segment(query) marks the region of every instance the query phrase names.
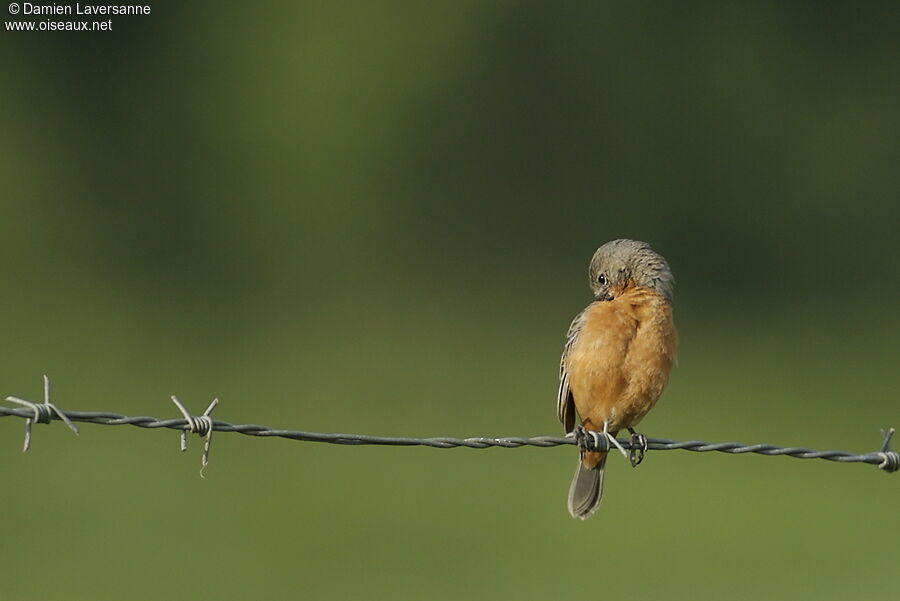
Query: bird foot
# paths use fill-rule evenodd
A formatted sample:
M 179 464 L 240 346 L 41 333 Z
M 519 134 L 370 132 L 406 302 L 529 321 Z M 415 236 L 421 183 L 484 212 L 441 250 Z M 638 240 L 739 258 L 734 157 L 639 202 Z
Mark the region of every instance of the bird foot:
M 643 433 L 637 433 L 633 428 L 627 428 L 631 434 L 630 445 L 630 451 L 628 457 L 632 467 L 636 467 L 643 461 L 646 450 L 648 450 L 648 439 Z
M 595 450 L 592 448 L 593 440 L 589 435 L 587 430 L 582 426 L 576 426 L 570 434 L 567 434 L 567 437 L 571 435 L 575 440 L 578 447 L 582 454 L 585 452 Z

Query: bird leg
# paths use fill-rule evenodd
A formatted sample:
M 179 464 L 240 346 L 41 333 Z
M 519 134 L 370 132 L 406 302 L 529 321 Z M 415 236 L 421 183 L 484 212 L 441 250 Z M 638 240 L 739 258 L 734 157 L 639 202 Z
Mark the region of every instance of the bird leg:
M 638 433 L 631 427 L 627 428 L 631 435 L 630 444 L 630 452 L 628 457 L 632 466 L 635 467 L 643 461 L 645 452 L 648 448 L 648 442 L 647 438 L 644 434 Z

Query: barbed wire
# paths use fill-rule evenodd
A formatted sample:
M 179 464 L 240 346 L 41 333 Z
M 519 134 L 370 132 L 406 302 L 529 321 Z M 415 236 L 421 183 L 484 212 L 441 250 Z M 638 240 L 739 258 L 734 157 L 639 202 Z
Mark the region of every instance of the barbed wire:
M 187 450 L 187 433 L 195 433 L 204 438 L 201 474 L 207 464 L 212 431 L 233 432 L 255 437 L 274 437 L 301 441 L 348 445 L 422 446 L 442 449 L 462 447 L 476 449 L 492 448 L 551 447 L 578 444 L 573 437 L 547 436 L 521 437 L 471 437 L 467 438 L 445 437 L 397 437 L 340 433 L 325 433 L 280 429 L 254 424 L 237 424 L 211 419 L 210 414 L 219 402 L 216 398 L 201 416 L 192 416 L 175 396 L 170 397 L 184 418 L 164 419 L 147 416 L 127 416 L 112 412 L 90 411 L 62 411 L 50 402 L 50 380 L 44 375 L 44 403 L 36 403 L 10 395 L 6 400 L 23 406 L 23 408 L 0 407 L 0 417 L 18 417 L 26 419 L 24 451 L 29 450 L 32 434 L 32 423 L 49 423 L 54 420 L 61 420 L 77 435 L 79 431 L 73 422 L 83 422 L 109 426 L 130 425 L 148 429 L 163 428 L 181 431 L 181 451 Z M 750 453 L 771 456 L 788 456 L 801 459 L 822 459 L 835 462 L 871 464 L 886 472 L 894 472 L 900 469 L 900 454 L 889 449 L 894 428 L 880 430 L 883 438 L 880 451 L 858 454 L 835 450 L 815 450 L 803 447 L 785 447 L 769 444 L 747 444 L 736 442 L 712 443 L 698 440 L 680 441 L 656 438 L 646 438 L 646 450 L 683 450 L 697 452 L 720 452 L 732 454 Z M 604 436 L 594 441 L 598 451 L 609 451 L 611 444 Z M 618 441 L 624 449 L 638 449 L 637 444 L 626 438 Z

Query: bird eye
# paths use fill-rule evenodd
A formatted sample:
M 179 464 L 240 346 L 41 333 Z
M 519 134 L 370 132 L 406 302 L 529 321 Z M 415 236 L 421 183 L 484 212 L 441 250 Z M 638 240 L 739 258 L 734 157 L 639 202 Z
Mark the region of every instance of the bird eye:
M 607 280 L 606 275 L 602 273 L 598 275 L 597 280 L 600 285 L 605 285 L 607 284 Z

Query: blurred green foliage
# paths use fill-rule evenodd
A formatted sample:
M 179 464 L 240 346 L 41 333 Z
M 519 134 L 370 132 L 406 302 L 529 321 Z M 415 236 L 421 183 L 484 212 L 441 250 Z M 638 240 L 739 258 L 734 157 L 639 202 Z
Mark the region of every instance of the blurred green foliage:
M 0 91 L 0 257 L 1 393 L 39 399 L 41 373 L 50 373 L 59 407 L 177 417 L 167 395 L 175 393 L 198 413 L 217 395 L 219 419 L 301 429 L 407 435 L 527 435 L 559 432 L 553 411 L 558 356 L 569 320 L 588 301 L 585 266 L 596 245 L 621 236 L 648 240 L 669 259 L 678 280 L 675 311 L 681 334 L 680 365 L 663 400 L 643 425 L 650 436 L 791 444 L 865 452 L 878 448 L 878 427 L 900 424 L 896 400 L 900 202 L 900 20 L 895 3 L 555 3 L 537 2 L 337 3 L 267 1 L 246 5 L 155 2 L 150 17 L 115 18 L 113 33 L 2 33 L 4 84 Z M 587 523 L 575 523 L 565 512 L 565 492 L 576 459 L 572 449 L 484 451 L 337 447 L 215 434 L 206 480 L 198 478 L 200 443 L 180 456 L 176 433 L 84 425 L 78 440 L 58 424 L 36 427 L 32 451 L 21 457 L 21 420 L 0 420 L 6 599 L 202 598 L 427 599 L 637 596 L 650 599 L 886 599 L 900 587 L 893 553 L 899 479 L 865 466 L 761 457 L 652 453 L 638 471 L 612 461 L 603 509 Z

